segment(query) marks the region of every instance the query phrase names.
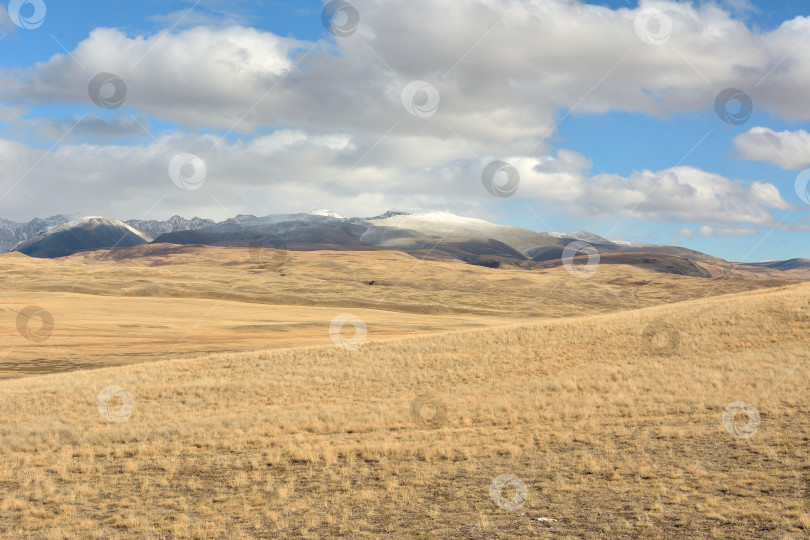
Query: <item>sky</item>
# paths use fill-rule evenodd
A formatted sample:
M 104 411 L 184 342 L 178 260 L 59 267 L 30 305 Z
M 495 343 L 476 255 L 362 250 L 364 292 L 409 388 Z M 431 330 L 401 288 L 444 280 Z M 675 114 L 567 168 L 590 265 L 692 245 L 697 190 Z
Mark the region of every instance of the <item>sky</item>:
M 796 0 L 637 1 L 514 0 L 190 1 L 88 1 L 14 0 L 0 4 L 0 217 L 20 221 L 55 215 L 102 215 L 124 220 L 196 216 L 220 220 L 240 214 L 263 215 L 329 209 L 348 216 L 375 216 L 390 209 L 443 211 L 541 231 L 588 230 L 608 238 L 678 245 L 743 262 L 810 257 L 810 3 Z

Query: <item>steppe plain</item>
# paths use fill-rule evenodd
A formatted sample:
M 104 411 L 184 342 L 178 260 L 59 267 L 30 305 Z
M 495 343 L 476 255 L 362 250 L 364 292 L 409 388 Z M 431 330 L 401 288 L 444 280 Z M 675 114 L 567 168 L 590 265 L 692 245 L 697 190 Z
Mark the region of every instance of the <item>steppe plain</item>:
M 726 271 L 707 277 L 676 275 L 638 266 L 605 263 L 584 277 L 561 266 L 534 269 L 477 267 L 458 261 L 425 261 L 394 251 L 295 251 L 259 254 L 240 248 L 150 245 L 43 261 L 12 253 L 0 256 L 3 296 L 0 419 L 0 536 L 10 538 L 262 538 L 297 537 L 800 538 L 810 536 L 810 284 Z M 368 328 L 361 347 L 340 347 L 355 338 L 351 325 L 336 337 L 329 327 L 336 316 L 349 313 Z M 35 305 L 52 315 L 52 328 L 20 328 L 20 312 Z M 99 394 L 111 386 L 118 390 L 103 404 Z

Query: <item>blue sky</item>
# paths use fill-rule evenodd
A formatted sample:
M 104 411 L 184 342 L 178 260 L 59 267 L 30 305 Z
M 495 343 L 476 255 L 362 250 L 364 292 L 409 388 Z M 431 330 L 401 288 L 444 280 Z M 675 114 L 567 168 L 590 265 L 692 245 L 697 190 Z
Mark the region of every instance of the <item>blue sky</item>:
M 440 209 L 542 231 L 584 229 L 610 237 L 681 245 L 729 259 L 755 261 L 809 256 L 808 206 L 795 191 L 797 174 L 810 164 L 800 145 L 810 115 L 799 99 L 779 99 L 801 88 L 804 56 L 810 57 L 810 41 L 802 41 L 810 5 L 799 1 L 629 2 L 616 0 L 588 2 L 612 11 L 579 10 L 570 3 L 552 1 L 518 9 L 505 0 L 481 0 L 461 9 L 448 0 L 376 3 L 354 2 L 362 21 L 354 36 L 334 37 L 321 25 L 323 2 L 177 1 L 106 2 L 46 0 L 47 16 L 37 29 L 19 29 L 2 13 L 0 49 L 0 157 L 4 162 L 0 216 L 22 221 L 55 213 L 103 214 L 122 219 L 163 218 L 176 214 L 224 219 L 234 214 L 306 211 L 326 206 L 348 215 L 372 215 L 391 207 Z M 179 190 L 167 180 L 161 152 L 192 151 L 208 164 L 205 185 L 197 190 Z M 521 186 L 516 196 L 498 200 L 479 188 L 482 163 L 501 158 L 521 170 Z M 97 72 L 112 72 L 128 83 L 124 107 L 106 110 L 87 99 L 87 80 Z M 442 98 L 437 112 L 419 116 L 402 111 L 398 91 L 408 79 L 430 81 Z M 753 96 L 753 113 L 742 125 L 729 125 L 717 117 L 712 97 L 723 87 L 736 87 Z M 632 33 L 642 9 L 656 9 L 674 23 L 668 42 L 653 46 Z M 760 128 L 777 133 L 779 149 L 800 147 L 787 157 L 763 147 Z M 709 29 L 729 37 L 690 48 Z M 614 28 L 625 41 L 612 52 L 598 42 L 615 43 Z M 656 183 L 668 186 L 677 202 L 657 190 Z M 689 192 L 709 191 L 691 204 Z M 555 40 L 543 35 L 550 25 Z M 34 10 L 24 5 L 23 18 Z

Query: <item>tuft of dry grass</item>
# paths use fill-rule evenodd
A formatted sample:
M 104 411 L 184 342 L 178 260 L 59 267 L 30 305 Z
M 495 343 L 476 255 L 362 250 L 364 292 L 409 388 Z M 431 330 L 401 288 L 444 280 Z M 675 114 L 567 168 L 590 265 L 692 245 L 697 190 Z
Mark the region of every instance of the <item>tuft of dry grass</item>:
M 624 311 L 370 342 L 355 351 L 324 346 L 223 354 L 1 381 L 0 454 L 0 534 L 10 538 L 273 538 L 282 537 L 603 538 L 807 538 L 810 516 L 808 505 L 810 409 L 810 283 Z M 130 393 L 136 408 L 127 422 L 108 422 L 97 410 L 96 395 L 110 385 Z M 751 405 L 750 414 L 723 425 L 724 411 L 736 401 Z M 494 479 L 514 475 L 502 492 L 491 494 Z M 741 436 L 756 411 L 759 419 L 752 437 Z

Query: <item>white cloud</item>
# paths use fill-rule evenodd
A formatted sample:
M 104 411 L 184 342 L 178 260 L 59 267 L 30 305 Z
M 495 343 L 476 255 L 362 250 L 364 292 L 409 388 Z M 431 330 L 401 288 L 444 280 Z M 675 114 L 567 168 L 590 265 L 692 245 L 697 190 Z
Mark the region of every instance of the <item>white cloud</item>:
M 614 174 L 587 175 L 590 164 L 584 157 L 572 152 L 560 152 L 557 159 L 547 158 L 539 160 L 534 167 L 528 167 L 526 162 L 518 159 L 513 163 L 521 173 L 521 185 L 518 192 L 519 196 L 554 202 L 563 203 L 568 211 L 583 216 L 611 217 L 626 214 L 632 218 L 655 222 L 698 222 L 718 224 L 747 223 L 757 226 L 773 226 L 778 222 L 772 215 L 772 210 L 789 210 L 793 208 L 780 194 L 776 186 L 768 183 L 733 180 L 691 167 L 681 166 L 659 171 L 642 170 L 625 177 Z
M 25 112 L 23 108 L 19 107 L 14 107 L 10 106 L 0 103 L 0 123 L 12 124 L 18 122 L 21 118 L 22 114 Z
M 697 237 L 711 238 L 732 237 L 745 237 L 757 235 L 758 231 L 754 228 L 748 227 L 713 227 L 705 225 L 695 229 L 689 228 L 684 228 L 679 231 L 678 236 L 691 239 Z
M 728 8 L 735 15 L 745 16 L 752 13 L 756 13 L 762 11 L 750 0 L 720 0 L 720 4 Z
M 615 9 L 565 0 L 382 0 L 355 0 L 362 21 L 356 34 L 333 42 L 307 43 L 240 26 L 184 29 L 132 37 L 117 29 L 97 28 L 68 55 L 59 54 L 31 68 L 0 72 L 0 99 L 15 107 L 59 103 L 91 104 L 87 82 L 100 71 L 117 74 L 128 84 L 125 108 L 159 121 L 176 122 L 185 130 L 212 129 L 247 134 L 262 126 L 290 128 L 265 136 L 223 144 L 208 136 L 176 135 L 135 147 L 67 143 L 48 155 L 11 141 L 0 141 L 8 186 L 40 160 L 33 172 L 0 203 L 0 209 L 36 208 L 35 213 L 78 212 L 137 218 L 167 194 L 162 204 L 215 218 L 240 212 L 265 213 L 330 206 L 345 214 L 368 215 L 391 207 L 446 206 L 452 209 L 490 201 L 480 182 L 481 169 L 492 159 L 506 159 L 521 171 L 522 181 L 517 197 L 539 200 L 580 215 L 705 224 L 713 229 L 775 226 L 773 211 L 791 208 L 772 184 L 734 180 L 690 167 L 632 173 L 591 175 L 589 159 L 566 149 L 549 156 L 561 110 L 578 114 L 622 110 L 664 116 L 678 112 L 712 109 L 717 92 L 732 86 L 750 93 L 756 107 L 793 120 L 810 119 L 810 103 L 803 90 L 810 86 L 810 18 L 796 18 L 771 31 L 753 30 L 716 5 L 644 0 L 637 9 Z M 165 167 L 176 152 L 194 152 L 205 159 L 210 173 L 204 189 L 191 193 L 173 191 Z M 415 78 L 433 83 L 442 95 L 437 114 L 428 118 L 413 117 L 401 105 L 401 90 Z M 662 9 L 673 22 L 671 38 L 661 46 L 646 45 L 634 32 L 634 19 L 641 9 Z M 130 132 L 132 123 L 92 128 L 95 134 Z
M 796 18 L 769 32 L 753 31 L 716 6 L 654 0 L 642 1 L 638 9 L 619 9 L 559 0 L 457 2 L 453 0 L 356 0 L 362 23 L 354 36 L 320 44 L 304 59 L 301 55 L 313 45 L 238 26 L 214 30 L 201 27 L 132 38 L 115 29 L 97 29 L 71 53 L 86 69 L 66 55 L 58 55 L 24 73 L 5 74 L 0 98 L 36 103 L 69 102 L 90 104 L 86 90 L 89 79 L 101 70 L 117 74 L 128 83 L 127 106 L 192 129 L 203 127 L 249 132 L 259 125 L 291 125 L 315 132 L 333 132 L 336 128 L 379 137 L 398 121 L 409 134 L 454 138 L 448 126 L 478 152 L 527 152 L 545 135 L 551 135 L 560 109 L 575 108 L 575 114 L 619 110 L 661 115 L 682 111 L 711 110 L 717 92 L 727 87 L 737 87 L 751 94 L 756 106 L 793 119 L 810 119 L 810 105 L 803 90 L 810 85 L 810 42 L 801 41 L 810 30 L 810 19 Z M 410 117 L 401 107 L 400 92 L 414 78 L 433 83 L 442 94 L 438 113 L 428 120 Z M 658 47 L 643 43 L 634 32 L 633 18 L 642 8 L 660 8 L 673 20 L 673 34 L 667 43 Z
M 463 150 L 458 140 L 391 138 L 380 141 L 344 134 L 317 135 L 298 130 L 281 130 L 268 135 L 230 144 L 212 136 L 165 136 L 147 146 L 90 145 L 62 145 L 49 154 L 8 140 L 0 140 L 0 159 L 11 165 L 0 187 L 0 208 L 12 217 L 26 207 L 36 207 L 39 214 L 68 213 L 99 214 L 122 218 L 139 218 L 152 209 L 153 215 L 196 214 L 223 219 L 239 213 L 267 214 L 330 207 L 345 215 L 374 215 L 395 207 L 441 207 L 464 214 L 475 207 L 482 218 L 497 200 L 482 185 L 481 172 L 491 157 L 447 160 Z M 659 171 L 640 171 L 625 177 L 613 174 L 589 175 L 590 161 L 576 152 L 562 150 L 555 155 L 538 158 L 507 158 L 522 176 L 515 198 L 538 201 L 582 217 L 630 218 L 656 222 L 690 222 L 722 227 L 770 227 L 776 224 L 772 211 L 792 209 L 772 184 L 741 182 L 686 166 Z M 177 190 L 167 175 L 168 162 L 181 151 L 196 154 L 207 163 L 208 176 L 202 189 L 191 192 Z M 26 179 L 5 195 L 21 177 Z
M 755 127 L 747 132 L 736 137 L 734 142 L 741 158 L 746 160 L 761 161 L 766 162 L 786 170 L 799 170 L 810 166 L 810 133 L 804 130 L 788 131 L 777 132 L 765 127 Z
M 268 89 L 282 75 L 292 69 L 291 51 L 302 44 L 296 41 L 253 29 L 238 27 L 217 30 L 198 27 L 175 34 L 164 31 L 147 38 L 130 39 L 118 30 L 105 28 L 96 29 L 72 51 L 73 58 L 60 54 L 30 71 L 26 78 L 20 79 L 17 72 L 7 73 L 3 80 L 5 87 L 0 94 L 11 96 L 13 101 L 30 104 L 57 102 L 92 104 L 88 92 L 88 83 L 99 72 L 112 73 L 123 79 L 127 86 L 125 106 L 141 109 L 153 117 L 180 122 L 188 129 L 203 126 L 231 127 Z
M 122 138 L 141 138 L 149 132 L 150 121 L 143 117 L 125 116 L 121 115 L 110 118 L 103 118 L 94 113 L 90 113 L 86 115 L 78 115 L 56 119 L 40 118 L 26 119 L 10 117 L 7 123 L 12 126 L 15 139 L 22 142 L 30 139 L 39 140 L 59 140 L 63 143 L 72 143 L 78 140 L 107 144 Z M 0 108 L 0 121 L 3 121 L 3 112 Z

